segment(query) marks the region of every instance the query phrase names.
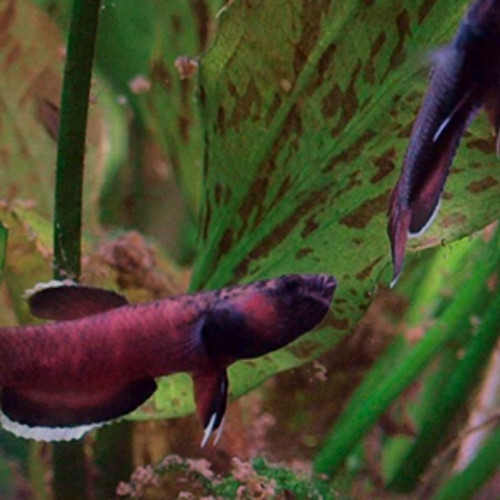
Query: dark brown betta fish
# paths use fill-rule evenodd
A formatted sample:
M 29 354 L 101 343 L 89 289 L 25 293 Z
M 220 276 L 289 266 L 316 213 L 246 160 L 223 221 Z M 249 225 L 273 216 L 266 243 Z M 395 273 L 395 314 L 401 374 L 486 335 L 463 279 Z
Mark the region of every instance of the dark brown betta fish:
M 133 411 L 156 391 L 155 377 L 180 372 L 192 374 L 197 411 L 205 430 L 204 444 L 214 430 L 220 426 L 225 412 L 228 388 L 227 367 L 237 360 L 261 356 L 284 346 L 313 328 L 322 320 L 329 309 L 336 285 L 334 278 L 327 275 L 290 275 L 255 283 L 171 298 L 149 303 L 129 305 L 124 297 L 113 292 L 84 286 L 61 284 L 36 291 L 28 299 L 33 314 L 57 321 L 40 325 L 0 328 L 0 352 L 1 422 L 4 427 L 19 436 L 45 441 L 79 439 L 85 432 Z
M 388 230 L 391 244 L 394 269 L 393 284 L 397 279 L 402 269 L 407 238 L 420 235 L 428 228 L 438 210 L 440 199 L 452 160 L 464 131 L 479 109 L 484 107 L 497 133 L 497 154 L 499 150 L 500 108 L 500 0 L 477 0 L 470 7 L 458 30 L 457 35 L 451 43 L 436 54 L 434 67 L 428 90 L 413 128 L 400 177 L 391 195 Z

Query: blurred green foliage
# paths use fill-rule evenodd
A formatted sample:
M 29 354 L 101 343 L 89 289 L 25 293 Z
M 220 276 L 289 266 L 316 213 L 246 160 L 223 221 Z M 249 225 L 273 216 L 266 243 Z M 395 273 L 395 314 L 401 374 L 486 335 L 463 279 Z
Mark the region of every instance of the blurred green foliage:
M 238 363 L 230 372 L 232 398 L 244 394 L 277 372 L 305 364 L 331 349 L 354 329 L 382 283 L 389 281 L 389 247 L 385 232 L 388 195 L 398 175 L 409 133 L 427 81 L 426 53 L 450 39 L 468 3 L 464 0 L 419 1 L 397 6 L 389 0 L 371 1 L 234 0 L 224 7 L 221 1 L 106 0 L 102 5 L 91 97 L 84 191 L 84 255 L 91 256 L 105 233 L 136 227 L 159 242 L 158 252 L 192 268 L 191 290 L 210 288 L 293 272 L 330 272 L 340 281 L 334 305 L 322 326 L 287 348 L 255 361 Z M 383 484 L 413 486 L 439 449 L 450 443 L 433 437 L 455 435 L 447 424 L 456 425 L 479 381 L 469 378 L 468 357 L 474 358 L 473 373 L 479 373 L 491 353 L 495 339 L 470 324 L 495 324 L 498 290 L 492 287 L 499 257 L 497 238 L 485 243 L 481 237 L 450 242 L 481 229 L 497 218 L 500 211 L 500 171 L 495 156 L 495 140 L 483 116 L 466 133 L 449 178 L 440 215 L 428 234 L 412 242 L 411 251 L 442 245 L 437 251 L 409 258 L 399 290 L 412 303 L 405 317 L 406 330 L 428 331 L 416 346 L 401 335 L 372 369 L 315 458 L 319 472 L 336 473 L 340 491 L 354 480 L 366 458 L 360 448 L 361 439 L 409 385 L 418 383 L 422 390 L 407 407 L 418 436 L 387 436 L 381 447 Z M 6 256 L 5 281 L 9 306 L 0 312 L 2 323 L 29 321 L 20 293 L 50 275 L 55 148 L 41 102 L 59 103 L 65 36 L 69 21 L 69 3 L 61 0 L 0 0 L 0 30 L 6 42 L 0 45 L 0 141 L 1 159 L 0 256 Z M 133 414 L 135 419 L 181 416 L 193 411 L 191 380 L 182 374 L 165 379 L 146 410 Z M 442 414 L 429 435 L 425 424 L 440 407 Z M 473 347 L 480 333 L 488 335 L 488 349 Z M 407 466 L 422 445 L 418 472 Z M 441 399 L 443 394 L 461 395 L 455 405 Z M 0 474 L 9 468 L 1 445 Z M 436 481 L 445 484 L 450 474 L 445 467 Z M 9 481 L 0 495 L 9 496 Z

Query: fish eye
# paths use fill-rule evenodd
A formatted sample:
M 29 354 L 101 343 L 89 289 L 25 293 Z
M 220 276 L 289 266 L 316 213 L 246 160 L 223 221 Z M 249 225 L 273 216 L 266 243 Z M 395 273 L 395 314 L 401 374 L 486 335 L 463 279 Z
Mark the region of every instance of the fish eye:
M 299 276 L 291 275 L 289 276 L 285 276 L 281 282 L 281 286 L 282 290 L 289 294 L 298 292 L 301 288 L 302 284 L 302 281 Z

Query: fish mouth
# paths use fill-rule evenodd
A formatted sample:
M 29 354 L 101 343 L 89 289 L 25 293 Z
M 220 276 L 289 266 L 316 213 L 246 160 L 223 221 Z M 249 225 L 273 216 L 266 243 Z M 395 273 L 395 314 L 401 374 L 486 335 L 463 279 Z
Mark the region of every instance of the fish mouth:
M 270 290 L 271 294 L 277 296 L 279 300 L 291 307 L 294 313 L 297 313 L 297 308 L 301 309 L 305 307 L 310 315 L 320 314 L 326 314 L 331 305 L 332 299 L 337 286 L 337 280 L 331 275 L 324 273 L 322 274 L 296 274 L 284 275 L 277 279 L 277 286 Z
M 329 275 L 322 275 L 321 280 L 322 285 L 323 289 L 323 301 L 328 308 L 329 308 L 333 299 L 333 296 L 337 286 L 337 281 L 333 276 Z
M 303 291 L 306 295 L 303 295 L 302 302 L 295 305 L 295 311 L 297 311 L 297 315 L 303 314 L 302 333 L 314 329 L 324 319 L 330 309 L 335 291 L 337 286 L 337 282 L 335 278 L 328 274 L 316 274 L 305 276 L 305 285 Z
M 301 276 L 303 285 L 303 292 L 308 293 L 310 298 L 326 308 L 325 313 L 330 308 L 335 291 L 337 287 L 337 281 L 331 274 L 306 274 Z
M 336 280 L 333 276 L 329 275 L 320 275 L 322 279 L 322 285 L 326 291 L 332 293 L 335 291 L 337 284 Z
M 335 291 L 337 286 L 337 281 L 333 276 L 326 274 L 321 274 L 317 275 L 309 275 L 309 290 L 322 302 L 329 308 L 331 304 L 333 297 Z

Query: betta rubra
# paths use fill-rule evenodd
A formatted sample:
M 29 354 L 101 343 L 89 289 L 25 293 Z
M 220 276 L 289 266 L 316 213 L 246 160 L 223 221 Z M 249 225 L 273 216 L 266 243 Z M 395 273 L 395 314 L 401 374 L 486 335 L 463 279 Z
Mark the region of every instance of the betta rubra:
M 37 290 L 28 298 L 33 315 L 56 321 L 46 324 L 0 328 L 0 421 L 4 427 L 18 436 L 47 441 L 55 441 L 77 439 L 90 430 L 129 413 L 146 401 L 156 390 L 155 377 L 186 371 L 193 377 L 195 402 L 199 417 L 205 429 L 204 443 L 221 424 L 225 411 L 228 388 L 227 367 L 237 360 L 260 356 L 281 348 L 316 326 L 324 317 L 329 309 L 336 286 L 335 278 L 327 275 L 289 275 L 244 285 L 168 298 L 154 302 L 131 305 L 121 295 L 102 289 L 63 283 Z
M 477 0 L 471 5 L 452 42 L 437 53 L 429 86 L 413 128 L 400 177 L 391 195 L 389 211 L 388 233 L 390 238 L 393 264 L 393 285 L 402 271 L 407 238 L 421 235 L 430 225 L 438 211 L 440 199 L 452 161 L 460 140 L 466 128 L 480 108 L 484 107 L 494 127 L 497 138 L 497 155 L 500 149 L 499 133 L 500 117 L 500 0 Z

